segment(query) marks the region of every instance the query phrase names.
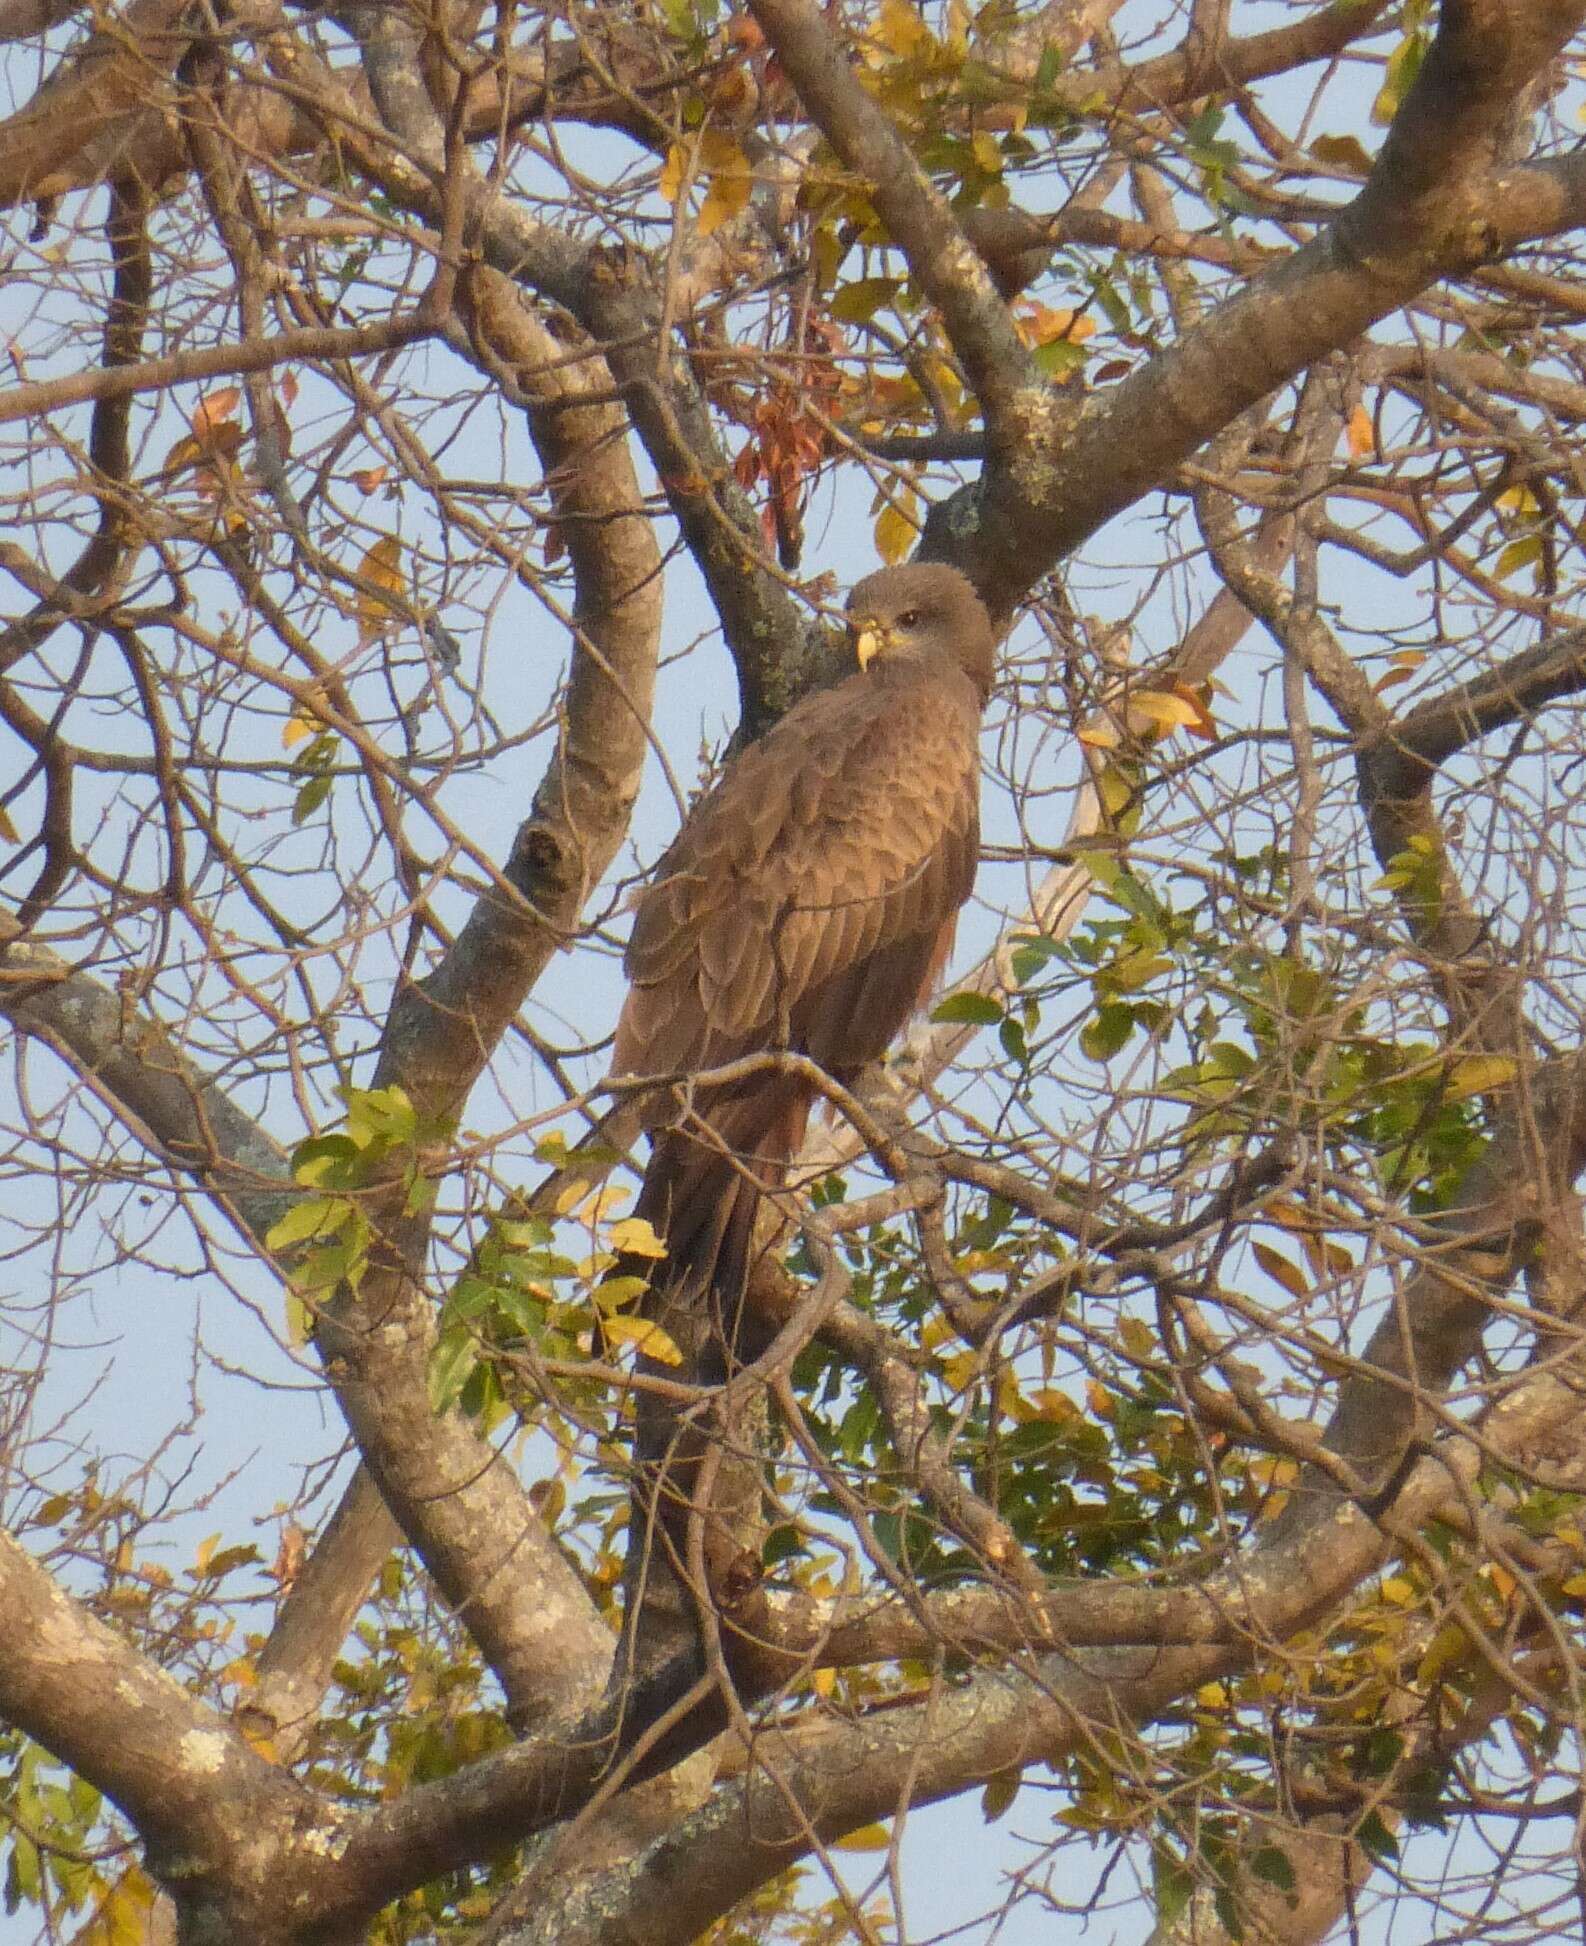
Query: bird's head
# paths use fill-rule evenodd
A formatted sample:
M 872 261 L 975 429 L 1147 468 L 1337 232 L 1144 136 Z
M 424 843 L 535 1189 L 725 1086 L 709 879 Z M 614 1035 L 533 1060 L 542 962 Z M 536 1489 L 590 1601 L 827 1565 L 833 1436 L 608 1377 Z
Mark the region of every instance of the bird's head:
M 968 674 L 983 696 L 989 693 L 995 675 L 995 642 L 989 618 L 971 583 L 958 570 L 939 563 L 914 563 L 884 569 L 861 580 L 851 592 L 847 607 L 848 628 L 860 669 L 867 670 L 877 661 L 944 660 Z

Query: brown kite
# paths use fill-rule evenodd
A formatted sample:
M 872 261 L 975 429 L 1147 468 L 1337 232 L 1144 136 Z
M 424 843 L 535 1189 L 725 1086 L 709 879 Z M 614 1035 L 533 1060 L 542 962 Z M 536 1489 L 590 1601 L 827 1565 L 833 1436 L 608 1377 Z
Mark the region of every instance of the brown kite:
M 946 565 L 913 564 L 875 572 L 852 590 L 847 616 L 859 670 L 801 702 L 737 759 L 688 817 L 639 902 L 625 963 L 631 986 L 617 1032 L 614 1067 L 621 1074 L 698 1074 L 770 1049 L 802 1053 L 845 1085 L 879 1057 L 925 998 L 944 961 L 978 864 L 979 721 L 994 675 L 993 629 L 968 580 Z M 806 1079 L 769 1069 L 731 1083 L 657 1092 L 644 1113 L 654 1145 L 635 1214 L 648 1219 L 667 1248 L 650 1314 L 680 1305 L 709 1311 L 720 1350 L 735 1346 L 760 1194 L 780 1187 L 802 1142 L 813 1096 Z

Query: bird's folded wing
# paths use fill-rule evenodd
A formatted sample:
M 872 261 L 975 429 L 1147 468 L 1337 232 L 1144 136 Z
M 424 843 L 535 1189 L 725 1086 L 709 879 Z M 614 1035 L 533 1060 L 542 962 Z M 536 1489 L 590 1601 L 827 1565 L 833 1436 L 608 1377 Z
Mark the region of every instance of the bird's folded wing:
M 878 1055 L 919 1002 L 951 923 L 973 879 L 978 847 L 978 706 L 969 684 L 922 679 L 910 682 L 849 681 L 807 703 L 743 755 L 688 820 L 639 905 L 626 960 L 632 988 L 619 1028 L 614 1066 L 618 1072 L 657 1073 L 714 1067 L 769 1043 L 791 1045 L 827 1065 L 844 1068 Z

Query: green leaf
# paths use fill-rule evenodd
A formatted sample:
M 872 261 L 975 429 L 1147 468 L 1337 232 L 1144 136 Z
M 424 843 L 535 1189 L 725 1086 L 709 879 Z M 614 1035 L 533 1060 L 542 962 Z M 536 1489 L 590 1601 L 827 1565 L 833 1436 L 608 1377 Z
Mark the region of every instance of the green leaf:
M 438 1417 L 456 1403 L 478 1360 L 478 1346 L 470 1333 L 460 1330 L 442 1334 L 431 1357 L 428 1378 L 429 1401 L 432 1410 Z
M 1061 943 L 1040 934 L 1017 934 L 1012 937 L 1011 969 L 1015 979 L 1021 986 L 1027 984 L 1050 962 L 1063 956 L 1066 950 Z
M 982 1793 L 981 1808 L 984 1821 L 990 1825 L 1004 1816 L 1017 1798 L 1022 1782 L 1022 1769 L 1016 1767 L 999 1772 L 988 1781 Z
M 1356 1840 L 1373 1860 L 1380 1863 L 1398 1861 L 1399 1846 L 1396 1838 L 1386 1825 L 1379 1812 L 1372 1810 L 1362 1822 L 1355 1833 Z
M 334 781 L 332 775 L 320 775 L 312 778 L 300 788 L 294 801 L 292 819 L 293 825 L 302 825 L 327 800 Z
M 1153 1849 L 1153 1878 L 1156 1910 L 1159 1926 L 1165 1930 L 1173 1925 L 1186 1910 L 1195 1888 L 1194 1877 L 1179 1858 L 1164 1848 Z
M 627 1275 L 604 1279 L 595 1289 L 594 1298 L 598 1309 L 604 1314 L 616 1311 L 635 1301 L 649 1289 L 649 1280 L 642 1276 Z
M 1214 1910 L 1218 1920 L 1230 1940 L 1240 1943 L 1245 1937 L 1243 1919 L 1232 1893 L 1225 1885 L 1218 1885 L 1215 1889 L 1213 1899 Z
M 944 1024 L 960 1023 L 986 1026 L 999 1024 L 1004 1019 L 1004 1009 L 1000 1003 L 988 996 L 969 991 L 960 991 L 949 996 L 935 1008 L 930 1016 L 933 1022 Z
M 1292 1863 L 1286 1852 L 1273 1844 L 1256 1849 L 1249 1861 L 1252 1876 L 1286 1893 L 1293 1893 L 1296 1882 Z
M 333 1133 L 308 1138 L 297 1146 L 293 1153 L 293 1175 L 298 1182 L 308 1186 L 324 1185 L 335 1177 L 334 1187 L 350 1186 L 355 1178 L 350 1169 L 360 1159 L 357 1145 L 345 1134 Z
M 1418 30 L 1406 36 L 1388 60 L 1384 81 L 1371 109 L 1371 121 L 1378 126 L 1385 126 L 1392 122 L 1422 65 L 1430 43 L 1424 32 Z
M 1088 360 L 1089 353 L 1084 345 L 1059 338 L 1035 347 L 1031 354 L 1034 365 L 1044 376 L 1061 378 L 1082 369 Z
M 312 1237 L 334 1235 L 346 1225 L 353 1215 L 353 1205 L 345 1199 L 321 1196 L 305 1198 L 296 1203 L 266 1232 L 265 1243 L 268 1250 L 279 1251 Z
M 1532 532 L 1506 544 L 1498 555 L 1494 571 L 1498 578 L 1506 578 L 1527 566 L 1539 564 L 1544 556 L 1543 536 Z
M 410 1098 L 401 1086 L 394 1084 L 383 1089 L 371 1090 L 346 1089 L 342 1091 L 347 1107 L 348 1135 L 361 1150 L 376 1141 L 400 1144 L 412 1142 L 417 1131 L 417 1115 Z
M 1474 1055 L 1455 1061 L 1447 1072 L 1444 1089 L 1445 1098 L 1455 1100 L 1497 1090 L 1513 1081 L 1518 1071 L 1518 1064 L 1512 1057 L 1497 1055 Z
M 1110 990 L 1117 993 L 1132 992 L 1148 984 L 1162 973 L 1172 970 L 1173 960 L 1160 955 L 1136 951 L 1124 955 L 1107 967 L 1102 976 Z
M 769 1531 L 762 1545 L 762 1564 L 768 1568 L 778 1565 L 782 1561 L 807 1552 L 804 1538 L 797 1527 L 791 1524 L 783 1524 L 774 1527 Z
M 831 299 L 829 308 L 833 316 L 845 322 L 860 324 L 866 323 L 885 305 L 890 303 L 902 286 L 902 279 L 882 277 L 871 277 L 855 280 L 842 286 Z
M 1136 1022 L 1133 1008 L 1123 1003 L 1108 1003 L 1102 1005 L 1082 1030 L 1079 1039 L 1080 1048 L 1087 1058 L 1098 1063 L 1109 1059 L 1124 1047 L 1134 1032 Z

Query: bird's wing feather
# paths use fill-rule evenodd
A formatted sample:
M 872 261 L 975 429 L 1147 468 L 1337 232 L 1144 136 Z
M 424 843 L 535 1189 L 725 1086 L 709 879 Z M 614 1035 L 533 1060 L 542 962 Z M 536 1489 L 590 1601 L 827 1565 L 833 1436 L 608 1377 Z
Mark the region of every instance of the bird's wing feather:
M 631 988 L 618 1032 L 615 1065 L 619 1072 L 656 1073 L 716 1066 L 782 1038 L 826 1065 L 847 1068 L 877 1057 L 913 1009 L 939 955 L 940 936 L 970 888 L 977 854 L 978 702 L 969 684 L 908 672 L 888 681 L 860 675 L 806 701 L 742 756 L 692 813 L 639 904 L 626 959 Z

